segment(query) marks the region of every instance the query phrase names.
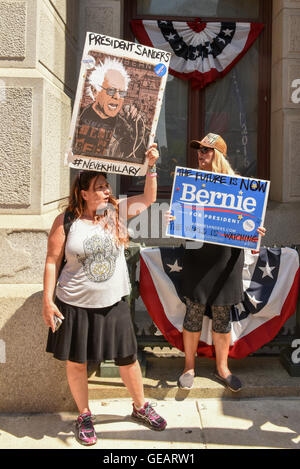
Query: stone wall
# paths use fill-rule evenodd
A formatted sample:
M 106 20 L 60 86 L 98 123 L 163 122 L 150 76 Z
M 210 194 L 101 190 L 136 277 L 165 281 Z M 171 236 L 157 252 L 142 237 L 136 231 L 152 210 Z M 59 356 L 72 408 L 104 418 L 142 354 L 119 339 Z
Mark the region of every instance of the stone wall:
M 0 366 L 0 411 L 18 412 L 23 411 L 48 411 L 65 408 L 74 408 L 74 403 L 67 386 L 64 365 L 55 361 L 44 352 L 48 332 L 42 320 L 42 284 L 48 232 L 61 204 L 65 201 L 69 191 L 70 177 L 69 170 L 63 163 L 77 78 L 78 28 L 78 2 L 74 0 L 30 0 L 18 1 L 6 0 L 0 2 L 0 157 L 1 162 L 0 181 L 0 241 L 1 253 L 0 272 L 1 294 L 0 337 L 1 343 Z
M 300 135 L 300 103 L 293 102 L 292 97 L 294 89 L 292 85 L 295 79 L 300 79 L 300 0 L 273 0 L 272 77 L 271 128 L 271 148 L 270 169 L 271 181 L 270 200 L 266 216 L 266 224 L 268 232 L 265 242 L 269 244 L 275 243 L 279 245 L 294 244 L 300 244 L 300 161 L 299 157 Z
M 48 233 L 53 221 L 66 201 L 70 185 L 70 170 L 63 164 L 83 45 L 86 31 L 97 31 L 114 36 L 120 36 L 121 1 L 79 0 L 0 0 L 0 159 L 1 163 L 0 180 L 0 237 L 1 259 L 0 264 L 1 304 L 0 327 L 0 412 L 47 412 L 76 409 L 69 390 L 65 373 L 65 364 L 54 359 L 44 351 L 48 332 L 42 318 L 42 285 Z M 111 179 L 116 189 L 116 178 Z

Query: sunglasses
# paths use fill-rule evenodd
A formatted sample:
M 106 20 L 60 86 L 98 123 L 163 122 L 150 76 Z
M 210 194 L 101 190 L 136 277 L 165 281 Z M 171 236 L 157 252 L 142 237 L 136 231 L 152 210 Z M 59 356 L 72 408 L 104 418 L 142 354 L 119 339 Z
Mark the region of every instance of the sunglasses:
M 203 154 L 205 154 L 212 150 L 213 149 L 209 147 L 199 146 L 198 151 L 199 151 Z
M 119 90 L 115 88 L 104 88 L 102 85 L 101 88 L 105 90 L 107 95 L 114 97 L 117 92 L 121 98 L 123 98 L 127 95 L 127 91 L 123 90 Z

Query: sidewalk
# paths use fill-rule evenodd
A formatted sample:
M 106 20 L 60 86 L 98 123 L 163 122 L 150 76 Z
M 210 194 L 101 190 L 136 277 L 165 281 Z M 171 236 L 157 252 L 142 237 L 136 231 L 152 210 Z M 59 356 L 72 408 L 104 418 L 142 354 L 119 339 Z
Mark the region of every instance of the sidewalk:
M 130 420 L 131 404 L 129 399 L 92 401 L 91 410 L 96 416 L 95 428 L 99 439 L 95 446 L 88 448 L 81 446 L 74 438 L 74 421 L 77 415 L 70 413 L 19 415 L 0 415 L 0 449 L 59 449 L 112 450 L 119 454 L 124 450 L 154 449 L 158 450 L 167 449 L 174 452 L 180 449 L 195 451 L 202 449 L 300 449 L 300 398 L 228 400 L 222 399 L 195 399 L 178 402 L 171 400 L 157 402 L 157 410 L 168 420 L 168 426 L 164 432 L 155 432 Z
M 203 449 L 236 449 L 240 448 L 255 449 L 300 449 L 300 377 L 291 377 L 280 363 L 278 358 L 252 357 L 230 363 L 232 371 L 240 377 L 245 388 L 239 393 L 233 393 L 226 389 L 213 378 L 214 360 L 198 359 L 197 374 L 194 387 L 191 391 L 179 390 L 177 386 L 177 376 L 182 368 L 183 357 L 152 359 L 148 359 L 147 376 L 144 380 L 146 399 L 157 404 L 155 410 L 167 419 L 168 425 L 164 432 L 155 432 L 131 420 L 131 400 L 119 378 L 99 377 L 93 374 L 90 378 L 90 404 L 92 413 L 96 416 L 95 428 L 99 439 L 97 444 L 90 448 L 83 447 L 74 439 L 74 422 L 77 417 L 76 413 L 63 412 L 51 414 L 0 414 L 0 449 L 82 449 L 92 451 L 93 449 L 114 451 L 119 454 L 128 450 L 167 450 L 175 452 L 179 450 L 196 451 Z

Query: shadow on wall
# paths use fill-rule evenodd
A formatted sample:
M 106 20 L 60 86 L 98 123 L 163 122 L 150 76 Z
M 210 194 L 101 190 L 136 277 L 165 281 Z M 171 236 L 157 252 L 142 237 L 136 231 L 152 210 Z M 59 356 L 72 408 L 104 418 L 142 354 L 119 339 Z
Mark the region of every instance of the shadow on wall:
M 2 346 L 0 365 L 0 412 L 10 412 L 14 413 L 25 412 L 43 412 L 72 411 L 76 408 L 68 387 L 65 370 L 65 363 L 55 359 L 49 354 L 45 352 L 48 330 L 44 323 L 42 316 L 42 291 L 25 298 L 25 294 L 16 298 L 1 298 L 1 305 L 0 338 Z

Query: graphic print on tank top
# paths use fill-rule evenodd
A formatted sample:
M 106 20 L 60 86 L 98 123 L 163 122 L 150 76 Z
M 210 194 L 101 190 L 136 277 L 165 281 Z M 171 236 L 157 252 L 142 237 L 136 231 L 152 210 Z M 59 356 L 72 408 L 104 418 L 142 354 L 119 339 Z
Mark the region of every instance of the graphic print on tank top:
M 79 261 L 83 266 L 84 271 L 90 281 L 95 282 L 102 282 L 111 278 L 115 271 L 116 261 L 119 254 L 119 250 L 114 243 L 110 236 L 105 233 L 101 234 L 95 234 L 92 236 L 87 238 L 83 241 L 83 245 L 85 253 L 85 256 L 77 256 Z

